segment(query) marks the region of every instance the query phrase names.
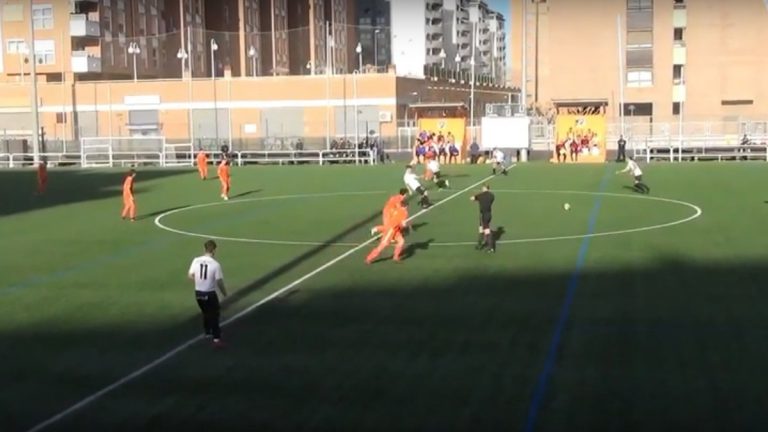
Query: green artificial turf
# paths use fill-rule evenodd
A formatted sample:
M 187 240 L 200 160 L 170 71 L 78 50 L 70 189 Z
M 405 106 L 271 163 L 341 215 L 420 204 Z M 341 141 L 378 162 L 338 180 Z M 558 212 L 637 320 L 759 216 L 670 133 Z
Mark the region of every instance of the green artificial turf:
M 489 182 L 496 195 L 493 225 L 504 227 L 496 255 L 475 251 L 477 209 L 467 193 L 452 195 L 490 175 L 488 166 L 449 166 L 450 191 L 429 190 L 433 201 L 454 198 L 414 219 L 406 260 L 399 264 L 386 259 L 367 267 L 362 261 L 374 243 L 368 244 L 225 328 L 226 349 L 216 350 L 201 341 L 166 362 L 54 423 L 48 430 L 544 430 L 765 430 L 768 426 L 768 382 L 762 369 L 768 360 L 765 220 L 768 212 L 764 163 L 698 164 L 644 166 L 649 198 L 630 191 L 631 177 L 613 175 L 618 165 L 568 166 L 525 164 Z M 121 171 L 51 169 L 48 195 L 35 197 L 34 171 L 0 170 L 0 353 L 0 431 L 23 431 L 68 408 L 201 333 L 199 313 L 185 272 L 207 236 L 234 238 L 220 241 L 218 253 L 231 293 L 223 308 L 224 320 L 294 282 L 370 238 L 370 227 L 379 223 L 382 203 L 402 186 L 402 166 L 340 166 L 234 167 L 232 201 L 220 203 L 217 180 L 202 182 L 192 170 L 140 170 L 136 181 L 137 223 L 119 220 Z M 160 223 L 201 237 L 168 232 L 155 225 L 155 217 L 172 210 Z M 691 218 L 700 207 L 702 215 L 685 223 L 649 230 Z

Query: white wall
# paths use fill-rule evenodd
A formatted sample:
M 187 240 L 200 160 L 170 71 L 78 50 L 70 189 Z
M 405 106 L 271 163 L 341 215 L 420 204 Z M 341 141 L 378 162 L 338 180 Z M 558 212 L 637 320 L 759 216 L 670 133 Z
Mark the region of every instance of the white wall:
M 390 0 L 391 15 L 391 36 L 392 62 L 396 68 L 397 76 L 424 77 L 424 66 L 426 62 L 426 43 L 425 39 L 426 27 L 425 23 L 426 13 L 424 1 L 414 0 Z

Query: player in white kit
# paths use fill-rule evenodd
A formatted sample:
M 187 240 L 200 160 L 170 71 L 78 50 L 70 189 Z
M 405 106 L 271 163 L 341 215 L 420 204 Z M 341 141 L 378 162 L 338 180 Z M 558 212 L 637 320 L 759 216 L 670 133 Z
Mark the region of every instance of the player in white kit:
M 415 192 L 419 194 L 421 198 L 420 197 L 419 203 L 422 208 L 428 208 L 431 204 L 428 197 L 427 192 L 420 183 L 419 178 L 413 171 L 412 165 L 407 165 L 405 173 L 403 177 L 404 182 L 406 186 L 407 186 L 412 195 Z
M 205 254 L 201 256 L 194 258 L 188 271 L 188 278 L 194 281 L 196 301 L 202 313 L 205 336 L 210 337 L 215 345 L 221 345 L 220 312 L 220 306 L 218 297 L 216 293 L 217 288 L 225 298 L 227 294 L 223 279 L 223 274 L 221 266 L 214 258 L 217 245 L 213 240 L 209 240 L 204 244 Z
M 496 170 L 500 168 L 502 174 L 506 176 L 508 173 L 508 168 L 505 160 L 506 158 L 504 153 L 500 149 L 494 148 L 491 155 L 493 161 L 493 165 L 492 174 L 496 176 Z
M 437 159 L 430 159 L 427 163 L 427 169 L 431 172 L 433 176 L 432 178 L 435 184 L 441 189 L 449 187 L 449 181 L 443 177 L 440 171 L 440 164 Z
M 638 164 L 631 157 L 627 157 L 627 166 L 622 170 L 616 172 L 616 174 L 621 174 L 629 171 L 634 178 L 634 190 L 640 193 L 646 194 L 650 194 L 650 189 L 647 185 L 643 183 L 642 178 L 643 173 Z

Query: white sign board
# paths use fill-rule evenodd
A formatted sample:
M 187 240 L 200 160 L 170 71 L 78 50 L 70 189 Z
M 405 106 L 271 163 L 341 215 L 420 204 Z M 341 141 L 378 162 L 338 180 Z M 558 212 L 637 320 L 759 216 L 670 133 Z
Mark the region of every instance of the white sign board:
M 530 145 L 529 137 L 530 121 L 529 117 L 483 117 L 481 124 L 481 145 L 484 149 L 489 150 L 494 148 L 511 149 L 528 149 Z
M 256 124 L 245 124 L 243 127 L 243 132 L 246 134 L 256 134 L 258 129 Z

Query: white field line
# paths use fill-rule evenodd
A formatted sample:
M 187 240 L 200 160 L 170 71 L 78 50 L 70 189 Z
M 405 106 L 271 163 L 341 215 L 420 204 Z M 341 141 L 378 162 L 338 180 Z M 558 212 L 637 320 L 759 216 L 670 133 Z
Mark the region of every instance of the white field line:
M 79 410 L 146 373 L 185 350 L 197 342 L 203 339 L 203 336 L 197 336 L 179 345 L 160 357 L 109 385 L 94 393 L 29 429 L 28 432 L 38 432 L 56 423 L 74 412 Z M 279 297 L 305 281 L 334 265 L 377 240 L 378 238 L 374 237 L 349 250 L 283 287 L 261 300 L 255 303 L 223 322 L 222 326 L 228 325 L 238 320 L 263 305 Z M 492 179 L 495 176 L 489 176 L 451 195 L 429 207 L 418 212 L 407 220 L 410 221 L 442 205 Z

